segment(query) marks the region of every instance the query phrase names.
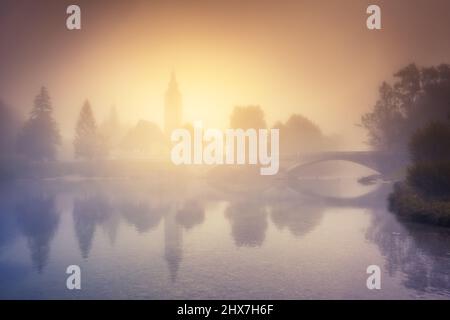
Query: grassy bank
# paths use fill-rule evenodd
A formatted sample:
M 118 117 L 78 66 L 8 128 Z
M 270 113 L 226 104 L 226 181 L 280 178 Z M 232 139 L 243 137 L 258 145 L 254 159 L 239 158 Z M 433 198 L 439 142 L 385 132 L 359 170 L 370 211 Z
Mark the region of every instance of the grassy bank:
M 390 210 L 398 215 L 402 219 L 418 222 L 450 227 L 450 201 L 426 196 L 417 191 L 406 182 L 402 182 L 400 183 L 396 183 L 394 187 L 394 191 L 389 198 L 389 204 Z

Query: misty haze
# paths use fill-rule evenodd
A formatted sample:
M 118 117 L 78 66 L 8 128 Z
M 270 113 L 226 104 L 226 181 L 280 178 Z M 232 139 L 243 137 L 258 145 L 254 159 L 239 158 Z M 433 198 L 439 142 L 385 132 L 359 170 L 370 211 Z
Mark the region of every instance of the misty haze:
M 383 11 L 383 30 L 368 30 L 365 23 L 368 1 L 170 1 L 78 1 L 83 21 L 81 30 L 66 30 L 66 4 L 59 1 L 1 1 L 0 11 L 0 299 L 312 299 L 450 299 L 450 63 L 450 3 L 446 1 L 378 1 Z M 195 131 L 198 122 L 221 133 L 230 129 L 256 133 L 243 138 L 243 161 L 238 161 L 238 143 L 225 146 L 226 139 L 205 139 Z M 192 139 L 183 151 L 190 161 L 174 163 L 171 153 L 176 143 L 171 134 L 179 129 Z M 82 290 L 68 290 L 64 284 L 68 265 L 79 265 L 83 273 Z M 382 290 L 367 289 L 367 266 L 381 267 Z M 198 138 L 215 161 L 195 161 Z M 256 144 L 257 132 L 267 132 L 267 144 Z M 271 166 L 269 175 L 260 174 Z

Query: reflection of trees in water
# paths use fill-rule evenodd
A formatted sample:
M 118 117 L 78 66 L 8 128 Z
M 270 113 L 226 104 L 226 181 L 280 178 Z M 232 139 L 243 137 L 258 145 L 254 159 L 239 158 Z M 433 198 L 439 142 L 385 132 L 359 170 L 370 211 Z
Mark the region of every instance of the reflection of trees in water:
M 252 199 L 247 201 L 242 201 L 232 202 L 227 208 L 225 212 L 226 216 L 230 221 L 231 225 L 231 231 L 236 245 L 240 247 L 245 246 L 253 247 L 257 246 L 261 246 L 265 238 L 265 233 L 268 225 L 267 218 L 268 213 L 267 209 L 262 203 L 256 199 Z
M 232 235 L 237 246 L 259 246 L 263 243 L 268 225 L 267 217 L 270 212 L 271 220 L 275 226 L 281 229 L 286 228 L 292 232 L 294 236 L 302 236 L 310 231 L 319 224 L 323 215 L 322 205 L 314 203 L 303 202 L 299 199 L 297 194 L 288 191 L 281 185 L 262 194 L 249 191 L 239 195 L 227 194 L 230 204 L 226 210 L 226 216 L 231 223 Z
M 306 205 L 297 201 L 288 201 L 282 202 L 271 203 L 271 218 L 274 224 L 280 229 L 287 228 L 295 236 L 299 237 L 304 235 L 313 230 L 320 222 L 323 216 L 323 210 L 321 207 L 310 205 Z
M 4 184 L 0 182 L 0 253 L 3 246 L 5 246 L 12 242 L 15 238 L 17 234 L 16 222 L 16 218 L 13 213 L 16 211 L 16 206 L 14 197 L 14 193 L 12 191 L 13 186 L 10 183 Z
M 164 256 L 167 263 L 171 281 L 175 281 L 182 258 L 183 244 L 183 240 L 182 227 L 188 230 L 196 225 L 201 224 L 204 220 L 204 209 L 203 204 L 198 201 L 192 200 L 184 202 L 180 206 L 175 203 L 163 203 L 153 204 L 149 201 L 134 198 L 133 196 L 125 197 L 113 201 L 100 194 L 84 198 L 78 198 L 74 200 L 73 216 L 75 229 L 81 253 L 84 258 L 88 258 L 92 245 L 97 226 L 101 226 L 113 243 L 116 236 L 118 226 L 122 217 L 140 233 L 147 232 L 155 228 L 159 225 L 160 221 L 164 219 Z
M 393 215 L 379 215 L 375 217 L 373 222 L 367 233 L 366 237 L 377 244 L 381 251 L 382 255 L 386 257 L 386 263 L 385 267 L 391 276 L 400 271 L 407 276 L 403 282 L 406 287 L 417 290 L 419 292 L 450 294 L 450 230 L 417 224 L 405 223 L 398 223 Z
M 50 243 L 56 232 L 59 222 L 59 214 L 56 209 L 54 199 L 53 197 L 41 196 L 24 197 L 17 206 L 17 220 L 19 228 L 27 239 L 27 242 L 31 252 L 31 260 L 40 274 L 48 261 L 50 247 Z
M 96 196 L 90 196 L 86 198 L 79 198 L 74 200 L 73 212 L 74 226 L 80 249 L 83 258 L 88 258 L 97 225 L 99 225 L 106 221 L 112 209 L 111 208 L 106 198 L 98 195 Z
M 117 237 L 118 230 L 120 222 L 120 217 L 115 210 L 111 207 L 107 215 L 101 222 L 101 226 L 108 238 L 111 245 L 114 245 L 116 241 Z
M 141 233 L 149 231 L 152 229 L 157 227 L 160 222 L 163 215 L 166 210 L 166 207 L 153 207 L 146 203 L 142 202 L 132 203 L 134 202 L 126 202 L 121 205 L 120 209 L 126 221 L 131 225 L 135 227 L 137 231 Z
M 187 230 L 192 229 L 195 225 L 199 225 L 203 223 L 205 218 L 205 212 L 203 206 L 197 201 L 192 200 L 190 201 L 186 201 L 182 207 L 178 211 L 176 217 L 176 221 Z

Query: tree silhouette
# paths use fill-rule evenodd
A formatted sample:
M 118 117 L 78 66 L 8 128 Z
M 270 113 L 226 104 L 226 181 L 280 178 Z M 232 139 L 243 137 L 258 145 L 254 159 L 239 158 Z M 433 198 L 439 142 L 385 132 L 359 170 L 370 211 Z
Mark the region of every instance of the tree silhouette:
M 328 141 L 318 126 L 308 119 L 301 115 L 297 114 L 293 114 L 285 123 L 277 122 L 273 127 L 280 130 L 280 153 L 286 155 L 294 155 L 303 152 L 317 151 L 323 149 Z
M 52 111 L 53 111 L 49 94 L 46 88 L 42 86 L 40 93 L 35 97 L 34 106 L 31 112 L 29 120 L 25 124 L 18 138 L 18 152 L 33 160 L 53 160 L 56 156 L 57 147 L 60 143 L 60 136 L 57 124 L 56 123 L 52 116 Z
M 253 106 L 235 106 L 230 117 L 230 128 L 235 129 L 241 129 L 245 130 L 254 129 L 257 133 L 259 129 L 264 129 L 267 127 L 264 112 L 260 106 Z M 249 149 L 248 145 L 250 139 L 246 137 L 246 141 L 245 152 L 247 153 Z M 234 154 L 237 154 L 237 149 L 238 147 L 236 143 L 234 146 Z
M 262 129 L 267 127 L 265 119 L 264 111 L 258 106 L 235 106 L 230 117 L 230 127 L 237 129 L 237 128 L 244 129 Z
M 379 90 L 379 97 L 372 111 L 362 116 L 361 123 L 368 133 L 369 139 L 368 143 L 376 149 L 381 150 L 405 152 L 411 135 L 419 128 L 435 120 L 440 121 L 450 119 L 450 65 L 444 64 L 435 67 L 419 68 L 413 63 L 394 74 L 395 82 L 391 85 L 384 81 Z
M 123 139 L 120 144 L 121 149 L 126 152 L 130 154 L 144 156 L 149 156 L 160 155 L 164 154 L 167 148 L 165 136 L 159 127 L 155 123 L 147 121 L 140 120 L 135 127 L 129 130 Z
M 105 145 L 102 137 L 98 134 L 97 130 L 97 126 L 89 101 L 86 100 L 80 112 L 75 131 L 74 148 L 75 154 L 75 158 L 84 158 L 90 160 L 106 154 Z
M 450 162 L 450 123 L 432 122 L 430 124 L 417 130 L 412 137 L 409 144 L 409 149 L 413 163 L 426 162 Z
M 427 126 L 416 131 L 413 135 L 409 144 L 409 150 L 411 155 L 412 165 L 408 168 L 407 175 L 407 179 L 408 183 L 421 193 L 427 196 L 427 202 L 432 197 L 450 200 L 450 123 L 432 122 Z

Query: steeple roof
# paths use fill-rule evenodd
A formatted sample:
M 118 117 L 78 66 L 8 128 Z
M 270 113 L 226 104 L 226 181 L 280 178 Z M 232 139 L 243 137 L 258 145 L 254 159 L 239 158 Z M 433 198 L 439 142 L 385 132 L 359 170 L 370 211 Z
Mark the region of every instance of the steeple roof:
M 170 90 L 174 90 L 178 91 L 178 84 L 176 79 L 176 75 L 174 71 L 172 71 L 171 74 L 171 76 L 168 88 L 169 92 Z

